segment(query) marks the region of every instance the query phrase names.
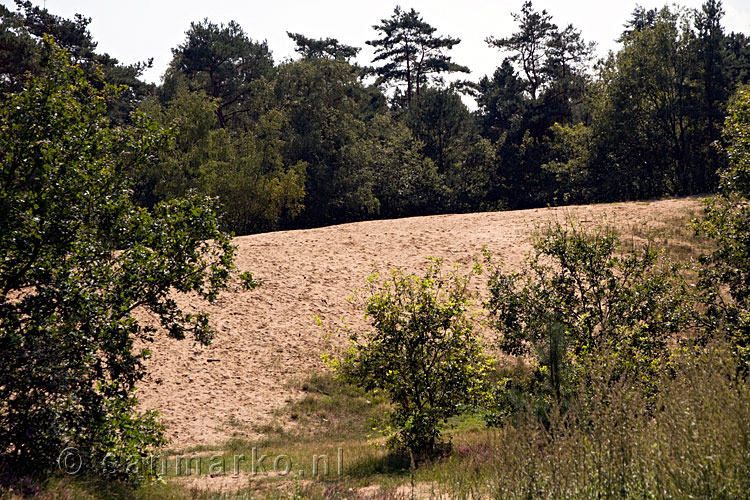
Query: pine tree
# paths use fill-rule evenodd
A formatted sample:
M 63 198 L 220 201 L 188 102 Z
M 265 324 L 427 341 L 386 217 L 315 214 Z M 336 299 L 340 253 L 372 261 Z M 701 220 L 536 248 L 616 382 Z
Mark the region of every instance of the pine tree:
M 395 85 L 406 85 L 406 104 L 410 105 L 414 96 L 419 100 L 420 88 L 431 80 L 440 81 L 440 74 L 454 72 L 470 72 L 467 67 L 454 63 L 446 52 L 459 43 L 460 39 L 448 36 L 442 37 L 435 35 L 436 29 L 424 21 L 418 12 L 413 9 L 407 12 L 396 6 L 391 18 L 381 20 L 381 24 L 372 27 L 382 36 L 378 39 L 365 42 L 374 47 L 376 55 L 372 62 L 385 62 L 382 66 L 375 68 L 374 72 L 378 77 L 378 84 L 389 83 Z

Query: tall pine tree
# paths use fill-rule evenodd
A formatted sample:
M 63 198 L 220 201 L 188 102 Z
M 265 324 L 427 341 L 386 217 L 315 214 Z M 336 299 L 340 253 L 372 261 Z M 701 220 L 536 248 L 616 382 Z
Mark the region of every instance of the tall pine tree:
M 424 21 L 418 12 L 413 9 L 407 12 L 396 6 L 391 18 L 381 20 L 381 24 L 372 26 L 379 33 L 380 38 L 365 42 L 375 48 L 375 57 L 372 62 L 384 62 L 373 71 L 378 77 L 378 84 L 389 84 L 397 86 L 405 86 L 405 98 L 407 106 L 411 104 L 414 97 L 418 100 L 420 95 L 420 87 L 432 80 L 440 80 L 442 73 L 460 72 L 469 73 L 469 68 L 453 62 L 446 52 L 459 43 L 460 39 L 447 36 L 443 37 L 435 35 L 436 29 Z

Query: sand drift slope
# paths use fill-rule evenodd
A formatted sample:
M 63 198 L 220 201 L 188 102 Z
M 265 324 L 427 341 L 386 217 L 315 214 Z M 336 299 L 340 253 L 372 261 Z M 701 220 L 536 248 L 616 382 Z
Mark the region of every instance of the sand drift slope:
M 209 309 L 217 335 L 212 345 L 204 348 L 187 341 L 175 341 L 161 337 L 150 348 L 154 354 L 147 364 L 149 373 L 138 392 L 142 407 L 159 410 L 174 447 L 202 444 L 218 445 L 232 437 L 256 437 L 262 424 L 285 425 L 274 421 L 274 411 L 301 394 L 290 382 L 324 367 L 320 357 L 332 344 L 344 345 L 345 335 L 326 340 L 314 316 L 333 326 L 342 316 L 356 327 L 364 327 L 362 313 L 346 300 L 376 267 L 383 272 L 398 266 L 408 270 L 423 270 L 426 256 L 442 257 L 448 263 L 468 264 L 485 246 L 509 267 L 518 266 L 530 248 L 530 235 L 550 222 L 568 219 L 595 224 L 606 219 L 627 235 L 632 226 L 701 213 L 700 199 L 671 200 L 501 212 L 436 216 L 354 223 L 317 229 L 268 233 L 236 238 L 238 268 L 251 271 L 265 283 L 254 291 L 226 293 Z M 188 312 L 193 306 L 186 297 L 178 300 Z

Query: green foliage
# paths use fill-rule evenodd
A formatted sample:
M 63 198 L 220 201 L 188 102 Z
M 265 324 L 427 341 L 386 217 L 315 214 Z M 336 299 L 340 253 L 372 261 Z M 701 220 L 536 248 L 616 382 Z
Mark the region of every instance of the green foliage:
M 554 191 L 551 195 L 554 202 L 568 204 L 583 203 L 593 199 L 590 167 L 591 155 L 591 128 L 581 123 L 570 125 L 562 125 L 556 122 L 550 129 L 550 136 L 547 140 L 549 151 L 549 160 L 542 165 L 542 169 L 554 175 Z
M 587 142 L 579 142 L 574 153 L 570 152 L 573 135 L 558 127 L 574 126 L 587 119 L 587 106 L 586 95 L 591 79 L 586 70 L 593 51 L 593 45 L 584 41 L 579 31 L 570 25 L 560 30 L 546 10 L 536 11 L 530 1 L 523 4 L 521 12 L 512 15 L 519 29 L 507 38 L 487 37 L 486 42 L 507 55 L 491 79 L 487 77 L 480 80 L 478 102 L 485 136 L 496 141 L 497 172 L 494 177 L 502 182 L 489 195 L 490 199 L 506 202 L 513 208 L 524 208 L 564 202 L 566 193 L 570 199 L 585 199 L 589 194 L 586 189 L 578 192 L 580 186 L 576 184 L 580 165 L 563 165 L 587 160 Z M 559 158 L 573 153 L 583 157 L 579 159 Z
M 220 149 L 225 156 L 215 156 L 202 164 L 198 186 L 208 194 L 219 199 L 222 218 L 226 225 L 241 234 L 277 228 L 280 220 L 290 220 L 303 211 L 304 189 L 306 163 L 299 161 L 287 167 L 282 156 L 282 149 L 285 143 L 281 138 L 281 129 L 286 125 L 286 117 L 277 110 L 272 110 L 260 117 L 258 125 L 255 131 L 226 142 L 227 147 Z
M 465 405 L 477 403 L 485 397 L 484 380 L 490 361 L 484 354 L 468 312 L 470 304 L 467 287 L 472 274 L 462 275 L 455 271 L 443 273 L 440 260 L 433 260 L 423 277 L 394 270 L 386 280 L 375 274 L 368 279 L 370 287 L 366 301 L 366 313 L 375 330 L 362 334 L 352 334 L 350 349 L 334 365 L 342 378 L 367 390 L 380 389 L 387 393 L 393 405 L 392 423 L 396 431 L 391 443 L 396 449 L 409 450 L 419 459 L 433 454 L 438 449 L 440 434 L 439 423 L 460 413 Z
M 739 89 L 730 107 L 723 132 L 727 143 L 726 150 L 729 161 L 728 167 L 720 171 L 720 194 L 707 201 L 705 219 L 699 222 L 698 228 L 715 240 L 717 247 L 714 253 L 703 258 L 700 289 L 708 306 L 705 317 L 709 334 L 725 335 L 729 337 L 746 371 L 750 362 L 750 138 L 750 88 L 744 87 Z
M 532 100 L 536 100 L 538 93 L 546 82 L 546 76 L 543 69 L 546 57 L 546 46 L 557 28 L 546 10 L 540 12 L 534 11 L 531 1 L 525 1 L 522 7 L 521 13 L 513 14 L 513 18 L 519 25 L 519 31 L 507 38 L 499 38 L 489 37 L 485 40 L 489 46 L 512 53 L 507 60 L 519 66 L 525 77 L 526 88 Z
M 459 95 L 452 91 L 433 88 L 427 88 L 422 91 L 420 105 L 411 108 L 405 116 L 406 122 L 412 131 L 423 143 L 423 154 L 432 159 L 441 173 L 446 172 L 460 161 L 461 156 L 472 141 L 474 129 L 474 124 L 469 111 L 462 102 Z
M 107 469 L 116 462 L 118 474 L 126 475 L 122 463 L 164 442 L 153 412 L 138 413 L 133 388 L 143 375 L 142 363 L 149 351 L 135 349 L 135 342 L 149 342 L 157 331 L 154 325 L 141 324 L 134 316 L 135 309 L 151 311 L 171 337 L 180 339 L 189 334 L 196 342 L 209 343 L 212 335 L 206 314 L 183 314 L 171 295 L 176 292 L 191 293 L 210 302 L 225 288 L 233 268 L 234 250 L 227 235 L 219 230 L 210 201 L 195 197 L 160 203 L 150 211 L 135 206 L 130 199 L 129 172 L 150 160 L 168 138 L 152 123 L 137 115 L 133 127 L 113 127 L 106 117 L 106 105 L 122 90 L 105 85 L 101 91 L 91 86 L 80 69 L 67 63 L 69 55 L 48 42 L 43 54 L 46 65 L 44 77 L 30 77 L 25 90 L 9 96 L 0 109 L 0 287 L 0 471 L 23 474 L 49 472 L 65 446 L 77 447 L 83 458 L 83 470 L 97 472 L 106 456 Z
M 261 43 L 250 40 L 241 27 L 234 20 L 227 24 L 216 24 L 206 20 L 192 24 L 186 34 L 186 41 L 173 50 L 174 57 L 165 79 L 175 79 L 184 78 L 188 83 L 191 90 L 200 90 L 217 100 L 216 115 L 220 126 L 225 127 L 231 122 L 241 122 L 251 117 L 262 96 L 263 78 L 273 69 L 273 60 L 266 42 Z
M 446 188 L 444 178 L 433 161 L 423 156 L 421 152 L 423 145 L 406 125 L 385 114 L 378 114 L 370 123 L 368 130 L 367 152 L 375 177 L 374 191 L 380 204 L 379 214 L 383 217 L 395 218 L 414 215 L 435 213 L 444 202 L 446 195 Z
M 720 348 L 697 354 L 681 355 L 674 364 L 676 376 L 668 374 L 662 378 L 655 410 L 649 412 L 635 389 L 625 383 L 612 390 L 597 384 L 590 389 L 601 396 L 589 399 L 584 406 L 575 406 L 549 428 L 532 418 L 521 419 L 518 424 L 489 429 L 469 428 L 452 431 L 453 452 L 448 457 L 422 464 L 410 474 L 408 458 L 391 454 L 352 435 L 378 407 L 373 404 L 363 413 L 359 404 L 347 412 L 352 403 L 363 400 L 362 392 L 327 378 L 309 381 L 301 388 L 308 393 L 301 403 L 313 397 L 312 418 L 319 411 L 352 419 L 340 434 L 339 425 L 319 435 L 278 433 L 254 442 L 233 440 L 221 449 L 227 463 L 236 455 L 268 455 L 268 460 L 285 453 L 304 474 L 255 476 L 252 485 L 237 483 L 239 490 L 235 494 L 193 490 L 183 478 L 132 490 L 125 485 L 69 478 L 55 478 L 40 486 L 19 482 L 10 493 L 0 487 L 0 498 L 11 500 L 27 498 L 93 500 L 235 500 L 288 498 L 304 476 L 302 497 L 312 499 L 350 498 L 383 500 L 401 498 L 413 491 L 416 497 L 527 499 L 614 500 L 650 499 L 667 500 L 691 498 L 746 499 L 750 483 L 750 381 L 736 374 L 734 360 Z M 335 475 L 337 447 L 344 448 L 343 475 L 313 479 L 310 456 L 325 453 L 334 460 L 331 468 Z M 208 459 L 204 456 L 203 476 L 208 477 Z M 251 463 L 241 463 L 242 474 L 249 472 Z
M 359 80 L 360 71 L 341 59 L 313 58 L 285 63 L 279 66 L 274 91 L 279 107 L 287 112 L 288 123 L 284 156 L 290 164 L 301 161 L 307 164 L 305 210 L 302 220 L 305 225 L 317 225 L 350 221 L 370 217 L 378 213 L 379 203 L 373 192 L 375 179 L 365 143 L 366 126 L 361 113 L 371 95 Z
M 505 61 L 514 64 L 524 76 L 525 90 L 533 103 L 539 98 L 549 101 L 552 96 L 548 91 L 560 92 L 563 99 L 568 99 L 577 82 L 583 75 L 585 63 L 589 61 L 593 52 L 593 45 L 584 42 L 579 31 L 570 25 L 561 30 L 552 21 L 550 14 L 545 9 L 540 12 L 535 11 L 531 1 L 525 1 L 520 12 L 513 14 L 513 18 L 518 24 L 518 31 L 505 38 L 488 37 L 486 41 L 488 45 L 510 54 Z
M 484 135 L 496 143 L 505 134 L 519 129 L 528 104 L 523 94 L 525 85 L 523 81 L 516 73 L 510 61 L 506 58 L 495 71 L 491 78 L 487 76 L 482 77 L 478 83 L 477 94 L 478 112 Z
M 494 169 L 495 165 L 495 152 L 490 141 L 479 136 L 472 134 L 455 163 L 444 172 L 446 186 L 449 191 L 444 209 L 453 212 L 469 212 L 497 210 L 503 206 L 503 202 L 493 202 L 488 199 L 488 194 L 496 181 Z
M 382 19 L 380 24 L 372 26 L 382 37 L 365 42 L 375 48 L 375 57 L 372 62 L 384 61 L 382 65 L 373 70 L 378 77 L 378 84 L 388 84 L 398 86 L 405 86 L 405 104 L 411 105 L 413 95 L 419 101 L 421 88 L 429 83 L 431 79 L 439 81 L 440 74 L 454 72 L 469 72 L 469 68 L 454 63 L 446 53 L 461 41 L 455 38 L 435 36 L 436 29 L 424 21 L 418 12 L 413 9 L 404 12 L 398 5 L 389 19 Z
M 354 61 L 360 50 L 330 37 L 316 38 L 288 32 L 302 58 L 275 64 L 266 42 L 253 41 L 237 22 L 215 23 L 206 20 L 190 24 L 159 87 L 138 79 L 148 64 L 122 65 L 109 55 L 97 53 L 87 17 L 60 18 L 26 0 L 16 0 L 16 10 L 0 5 L 0 96 L 22 89 L 28 75 L 41 75 L 41 37 L 48 33 L 75 58 L 91 84 L 99 89 L 104 82 L 129 86 L 108 102 L 108 117 L 127 124 L 133 108 L 143 109 L 153 120 L 176 129 L 175 147 L 159 153 L 159 161 L 134 173 L 134 198 L 145 207 L 195 191 L 217 197 L 223 222 L 237 233 L 316 226 L 376 218 L 646 198 L 711 192 L 718 186 L 717 171 L 727 160 L 715 150 L 728 98 L 738 84 L 750 80 L 750 39 L 742 33 L 726 34 L 721 24 L 725 12 L 719 0 L 707 0 L 700 9 L 635 9 L 621 37 L 622 49 L 591 67 L 593 48 L 575 27 L 556 24 L 550 14 L 526 1 L 513 16 L 516 26 L 512 33 L 486 39 L 503 54 L 496 71 L 475 84 L 459 81 L 446 85 L 446 75 L 469 71 L 451 60 L 450 51 L 461 41 L 441 35 L 414 10 L 397 8 L 373 27 L 374 68 L 362 68 Z M 479 110 L 473 114 L 462 102 L 461 91 L 475 96 Z M 394 131 L 382 131 L 383 115 L 393 124 Z
M 423 88 L 419 106 L 413 106 L 404 113 L 404 121 L 421 144 L 421 153 L 435 165 L 439 179 L 439 184 L 433 183 L 435 193 L 428 214 L 440 211 L 463 212 L 486 208 L 485 199 L 490 187 L 494 165 L 494 153 L 491 143 L 482 139 L 476 126 L 474 118 L 457 93 L 453 89 Z
M 593 166 L 601 186 L 601 199 L 641 198 L 672 194 L 703 193 L 716 189 L 716 173 L 725 161 L 711 144 L 720 138 L 717 125 L 722 120 L 726 98 L 734 84 L 723 61 L 733 55 L 724 47 L 728 40 L 720 24 L 723 13 L 720 3 L 710 0 L 698 11 L 688 12 L 678 8 L 635 12 L 627 30 L 622 37 L 623 49 L 601 66 L 601 84 L 592 98 Z
M 686 18 L 665 8 L 656 17 L 653 25 L 631 33 L 624 41 L 624 48 L 616 57 L 616 69 L 606 89 L 609 108 L 597 123 L 595 135 L 597 141 L 604 141 L 600 147 L 609 156 L 600 163 L 617 166 L 612 189 L 632 189 L 635 196 L 653 196 L 659 193 L 675 193 L 687 180 L 689 155 L 694 123 L 689 120 L 689 104 L 694 98 L 689 73 L 695 64 L 690 46 L 692 34 L 683 28 Z
M 5 6 L 0 6 L 0 71 L 3 77 L 3 92 L 17 91 L 22 88 L 26 75 L 39 66 L 37 46 L 33 36 L 24 28 L 24 19 L 22 15 L 13 12 Z
M 296 46 L 295 51 L 305 58 L 320 58 L 324 57 L 328 58 L 337 59 L 349 60 L 355 57 L 359 53 L 360 48 L 355 47 L 342 44 L 336 39 L 331 38 L 319 39 L 312 39 L 298 33 L 287 32 L 287 35 L 295 42 Z
M 726 35 L 721 25 L 723 13 L 721 2 L 708 0 L 698 11 L 671 7 L 659 10 L 636 8 L 621 38 L 623 48 L 595 65 L 596 75 L 588 68 L 593 49 L 572 26 L 558 28 L 547 11 L 536 11 L 530 2 L 525 2 L 520 13 L 513 15 L 519 27 L 511 36 L 486 40 L 507 55 L 491 79 L 486 77 L 479 81 L 477 101 L 484 136 L 495 142 L 498 161 L 496 178 L 503 182 L 487 195 L 517 208 L 544 206 L 548 204 L 636 199 L 710 192 L 717 187 L 716 172 L 725 162 L 711 144 L 720 139 L 717 125 L 722 119 L 728 96 L 736 84 L 747 80 L 741 61 L 747 61 L 748 43 L 746 36 Z
M 234 131 L 219 127 L 216 115 L 217 102 L 201 92 L 192 92 L 181 86 L 174 97 L 165 107 L 154 100 L 147 101 L 142 107 L 145 112 L 164 126 L 173 128 L 176 138 L 172 147 L 161 152 L 158 161 L 135 173 L 138 185 L 139 201 L 147 207 L 161 200 L 184 196 L 190 192 L 216 197 L 218 201 L 218 209 L 223 225 L 237 234 L 271 230 L 297 216 L 303 209 L 305 174 L 306 165 L 301 161 L 287 166 L 282 155 L 285 142 L 282 138 L 282 130 L 287 124 L 287 118 L 280 110 L 272 109 L 259 117 L 255 128 L 249 132 Z
M 150 67 L 151 61 L 127 65 L 120 64 L 118 60 L 108 55 L 96 52 L 97 45 L 87 28 L 91 20 L 79 14 L 72 19 L 66 19 L 55 15 L 27 0 L 15 0 L 17 12 L 13 12 L 5 6 L 0 6 L 0 72 L 2 79 L 0 86 L 0 94 L 22 90 L 29 75 L 40 76 L 44 71 L 43 53 L 44 49 L 43 36 L 51 36 L 59 46 L 68 51 L 93 85 L 100 89 L 102 80 L 113 85 L 127 85 L 117 95 L 108 101 L 107 111 L 110 118 L 126 123 L 137 103 L 150 93 L 154 86 L 139 79 L 144 69 Z
M 728 167 L 720 172 L 720 188 L 724 194 L 734 194 L 745 197 L 750 197 L 750 87 L 744 86 L 738 90 L 730 106 L 724 129 L 724 137 L 727 144 L 726 151 L 729 161 Z
M 508 425 L 486 435 L 465 454 L 467 462 L 450 464 L 445 495 L 452 498 L 473 498 L 479 496 L 502 499 L 628 499 L 746 498 L 750 487 L 750 381 L 737 376 L 735 362 L 720 348 L 703 353 L 678 356 L 673 365 L 675 374 L 662 374 L 658 383 L 660 390 L 653 405 L 643 399 L 627 379 L 615 387 L 595 382 L 586 388 L 591 394 L 573 405 L 565 415 L 558 415 L 550 425 L 545 425 L 534 418 L 521 418 L 517 425 Z
M 565 226 L 556 224 L 534 243 L 534 251 L 522 273 L 505 273 L 492 262 L 488 284 L 490 297 L 486 305 L 493 318 L 493 325 L 502 336 L 499 346 L 506 353 L 517 356 L 533 356 L 535 375 L 523 383 L 520 390 L 544 413 L 553 405 L 564 408 L 574 391 L 596 365 L 608 366 L 607 379 L 613 384 L 625 375 L 632 376 L 646 396 L 656 392 L 655 381 L 669 354 L 668 343 L 685 328 L 690 317 L 689 303 L 676 266 L 660 262 L 659 254 L 649 245 L 622 253 L 620 240 L 612 230 L 605 227 L 595 232 L 589 232 L 572 224 Z M 518 389 L 519 381 L 508 380 L 501 389 L 501 399 L 512 401 L 502 390 Z

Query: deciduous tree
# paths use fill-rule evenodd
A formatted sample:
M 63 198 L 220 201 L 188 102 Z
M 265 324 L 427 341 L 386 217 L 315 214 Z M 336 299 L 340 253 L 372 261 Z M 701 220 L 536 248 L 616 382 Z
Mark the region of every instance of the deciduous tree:
M 83 458 L 82 471 L 98 472 L 106 456 L 107 468 L 126 476 L 125 463 L 164 441 L 154 413 L 136 411 L 135 385 L 143 376 L 148 349 L 136 348 L 136 341 L 149 343 L 157 333 L 156 327 L 137 320 L 135 310 L 151 311 L 167 335 L 179 339 L 189 336 L 199 343 L 210 343 L 212 334 L 206 313 L 185 314 L 178 308 L 172 293 L 193 293 L 198 298 L 212 302 L 226 286 L 233 269 L 234 249 L 227 235 L 219 230 L 210 202 L 201 198 L 186 198 L 158 204 L 151 211 L 135 206 L 130 197 L 129 174 L 136 165 L 148 162 L 167 138 L 151 123 L 137 116 L 132 127 L 114 127 L 106 117 L 106 103 L 121 90 L 104 84 L 101 91 L 89 84 L 81 69 L 69 63 L 69 55 L 48 42 L 41 57 L 45 64 L 42 76 L 29 78 L 24 91 L 9 96 L 0 106 L 0 272 L 0 472 L 24 475 L 51 471 L 64 446 L 76 447 Z
M 471 275 L 460 275 L 455 271 L 448 273 L 441 271 L 441 261 L 434 260 L 423 277 L 395 270 L 386 280 L 375 274 L 369 278 L 370 290 L 365 300 L 366 314 L 372 320 L 373 331 L 352 335 L 350 349 L 334 365 L 343 379 L 369 390 L 376 389 L 385 390 L 395 407 L 391 420 L 395 428 L 391 443 L 397 450 L 411 451 L 417 459 L 429 457 L 438 450 L 440 442 L 440 422 L 460 413 L 462 407 L 480 402 L 485 398 L 485 377 L 491 363 L 484 353 L 468 312 L 469 304 L 468 281 Z

